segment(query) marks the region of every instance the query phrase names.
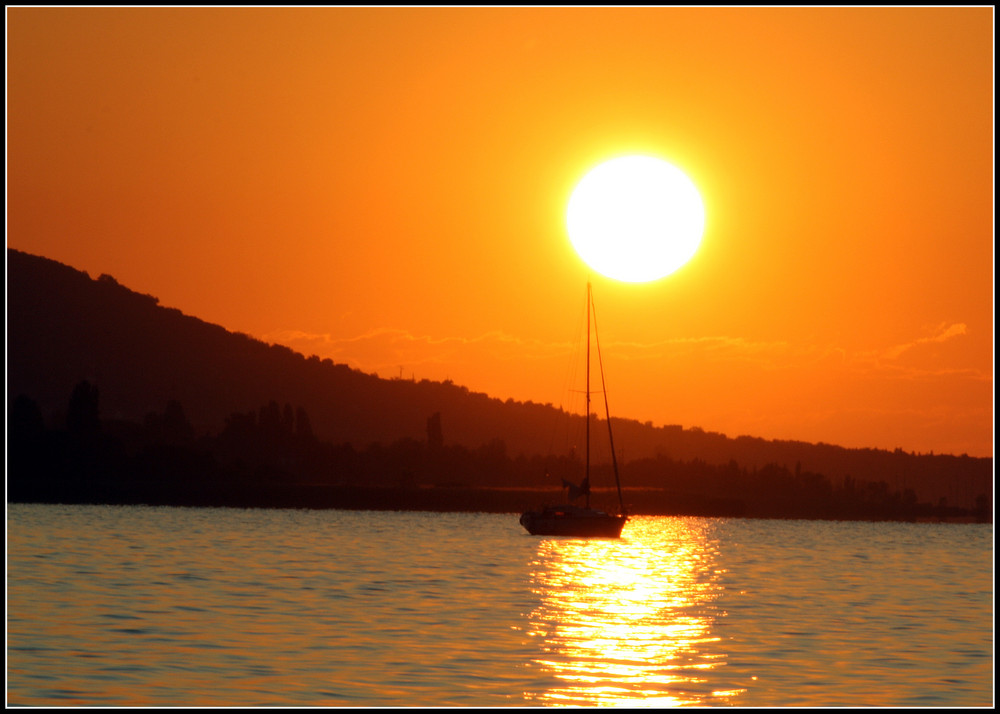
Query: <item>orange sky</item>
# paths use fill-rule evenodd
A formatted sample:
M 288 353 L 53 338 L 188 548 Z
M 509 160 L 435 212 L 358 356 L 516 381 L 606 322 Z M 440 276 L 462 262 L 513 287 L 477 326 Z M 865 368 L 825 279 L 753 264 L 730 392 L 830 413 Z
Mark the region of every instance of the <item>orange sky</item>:
M 569 195 L 582 174 L 604 159 L 630 152 L 658 155 L 681 167 L 699 186 L 706 204 L 708 226 L 698 255 L 681 271 L 651 284 L 623 284 L 592 274 L 613 414 L 723 433 L 937 453 L 993 455 L 993 9 L 973 8 L 682 9 L 155 9 L 12 8 L 7 16 L 7 244 L 123 283 L 204 320 L 387 377 L 449 379 L 490 395 L 567 406 L 569 350 L 578 338 L 588 271 L 569 244 L 563 216 Z

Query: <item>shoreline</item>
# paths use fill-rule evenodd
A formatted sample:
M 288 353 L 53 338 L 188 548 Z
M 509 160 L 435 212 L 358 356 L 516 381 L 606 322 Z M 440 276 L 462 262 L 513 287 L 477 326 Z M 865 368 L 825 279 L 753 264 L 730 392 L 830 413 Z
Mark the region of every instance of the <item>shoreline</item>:
M 565 503 L 564 491 L 507 487 L 394 487 L 312 484 L 259 483 L 248 485 L 208 483 L 167 484 L 159 482 L 132 483 L 52 481 L 40 480 L 29 486 L 8 489 L 7 504 L 26 503 L 79 505 L 134 505 L 196 507 L 450 512 L 519 513 L 539 507 L 543 503 Z M 934 507 L 925 504 L 894 512 L 877 508 L 862 510 L 839 507 L 835 504 L 826 504 L 822 507 L 797 508 L 776 504 L 748 504 L 741 500 L 651 489 L 625 489 L 628 514 L 636 516 L 658 516 L 806 520 L 872 521 L 928 523 L 992 523 L 992 514 L 975 514 L 962 509 Z M 610 509 L 610 499 L 598 498 L 591 504 L 596 508 Z

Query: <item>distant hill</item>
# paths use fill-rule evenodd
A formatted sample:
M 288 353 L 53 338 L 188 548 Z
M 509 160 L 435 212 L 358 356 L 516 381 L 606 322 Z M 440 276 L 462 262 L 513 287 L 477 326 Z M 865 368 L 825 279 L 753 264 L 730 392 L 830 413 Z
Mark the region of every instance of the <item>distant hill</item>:
M 553 408 L 536 404 L 504 402 L 447 382 L 385 380 L 315 356 L 308 358 L 283 346 L 268 344 L 159 305 L 156 297 L 131 291 L 106 274 L 92 280 L 86 272 L 8 248 L 8 405 L 21 392 L 35 400 L 48 420 L 61 420 L 74 385 L 85 378 L 99 387 L 102 418 L 142 420 L 146 413 L 161 410 L 168 400 L 178 400 L 197 429 L 219 430 L 228 416 L 254 410 L 271 400 L 305 407 L 318 437 L 363 447 L 372 442 L 389 442 L 405 437 L 424 439 L 428 416 L 441 412 L 445 441 L 475 447 L 500 437 L 515 451 L 542 452 L 550 446 L 539 425 L 546 422 L 550 431 Z
M 133 292 L 106 274 L 93 280 L 88 274 L 52 260 L 7 249 L 7 367 L 8 410 L 21 393 L 35 401 L 50 424 L 65 419 L 67 401 L 76 384 L 85 379 L 99 387 L 101 418 L 140 421 L 172 400 L 180 401 L 190 422 L 201 432 L 218 432 L 232 414 L 252 412 L 271 400 L 305 409 L 318 438 L 363 448 L 374 442 L 389 443 L 402 438 L 426 439 L 428 417 L 439 412 L 444 441 L 472 448 L 501 440 L 509 456 L 550 453 L 554 425 L 558 420 L 584 422 L 549 405 L 499 400 L 448 382 L 385 380 L 315 356 L 308 358 L 281 345 L 271 345 L 159 305 L 156 297 Z M 643 424 L 635 420 L 613 419 L 616 444 L 623 446 L 629 461 L 661 456 L 683 461 L 700 460 L 710 464 L 734 463 L 751 470 L 771 464 L 820 473 L 837 482 L 849 477 L 864 481 L 886 481 L 893 489 L 912 488 L 922 499 L 970 505 L 977 494 L 992 493 L 992 459 L 939 455 L 934 456 L 745 437 L 731 438 L 697 428 Z

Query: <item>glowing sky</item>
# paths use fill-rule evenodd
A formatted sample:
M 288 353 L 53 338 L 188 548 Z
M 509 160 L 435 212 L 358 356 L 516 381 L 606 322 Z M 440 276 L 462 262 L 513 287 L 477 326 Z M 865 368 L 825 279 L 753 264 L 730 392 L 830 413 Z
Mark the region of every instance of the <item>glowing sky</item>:
M 567 405 L 566 360 L 579 330 L 587 278 L 593 279 L 614 413 L 658 424 L 681 424 L 724 433 L 894 449 L 993 455 L 993 9 L 973 8 L 310 9 L 11 8 L 7 9 L 7 245 L 101 274 L 201 319 L 387 377 L 447 379 L 493 396 Z M 657 283 L 626 284 L 589 274 L 566 235 L 565 208 L 576 181 L 602 160 L 630 152 L 660 156 L 682 169 L 698 186 L 706 205 L 706 232 L 694 260 Z

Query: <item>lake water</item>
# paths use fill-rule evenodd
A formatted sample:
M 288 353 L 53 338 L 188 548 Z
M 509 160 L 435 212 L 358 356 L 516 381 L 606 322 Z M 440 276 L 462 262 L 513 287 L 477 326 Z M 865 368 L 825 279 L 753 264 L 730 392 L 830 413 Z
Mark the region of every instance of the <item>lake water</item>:
M 585 705 L 886 706 L 993 706 L 993 526 L 638 517 L 627 524 L 620 541 L 530 537 L 519 527 L 516 515 L 90 506 L 9 505 L 7 513 L 7 704 L 18 706 L 500 706 Z

